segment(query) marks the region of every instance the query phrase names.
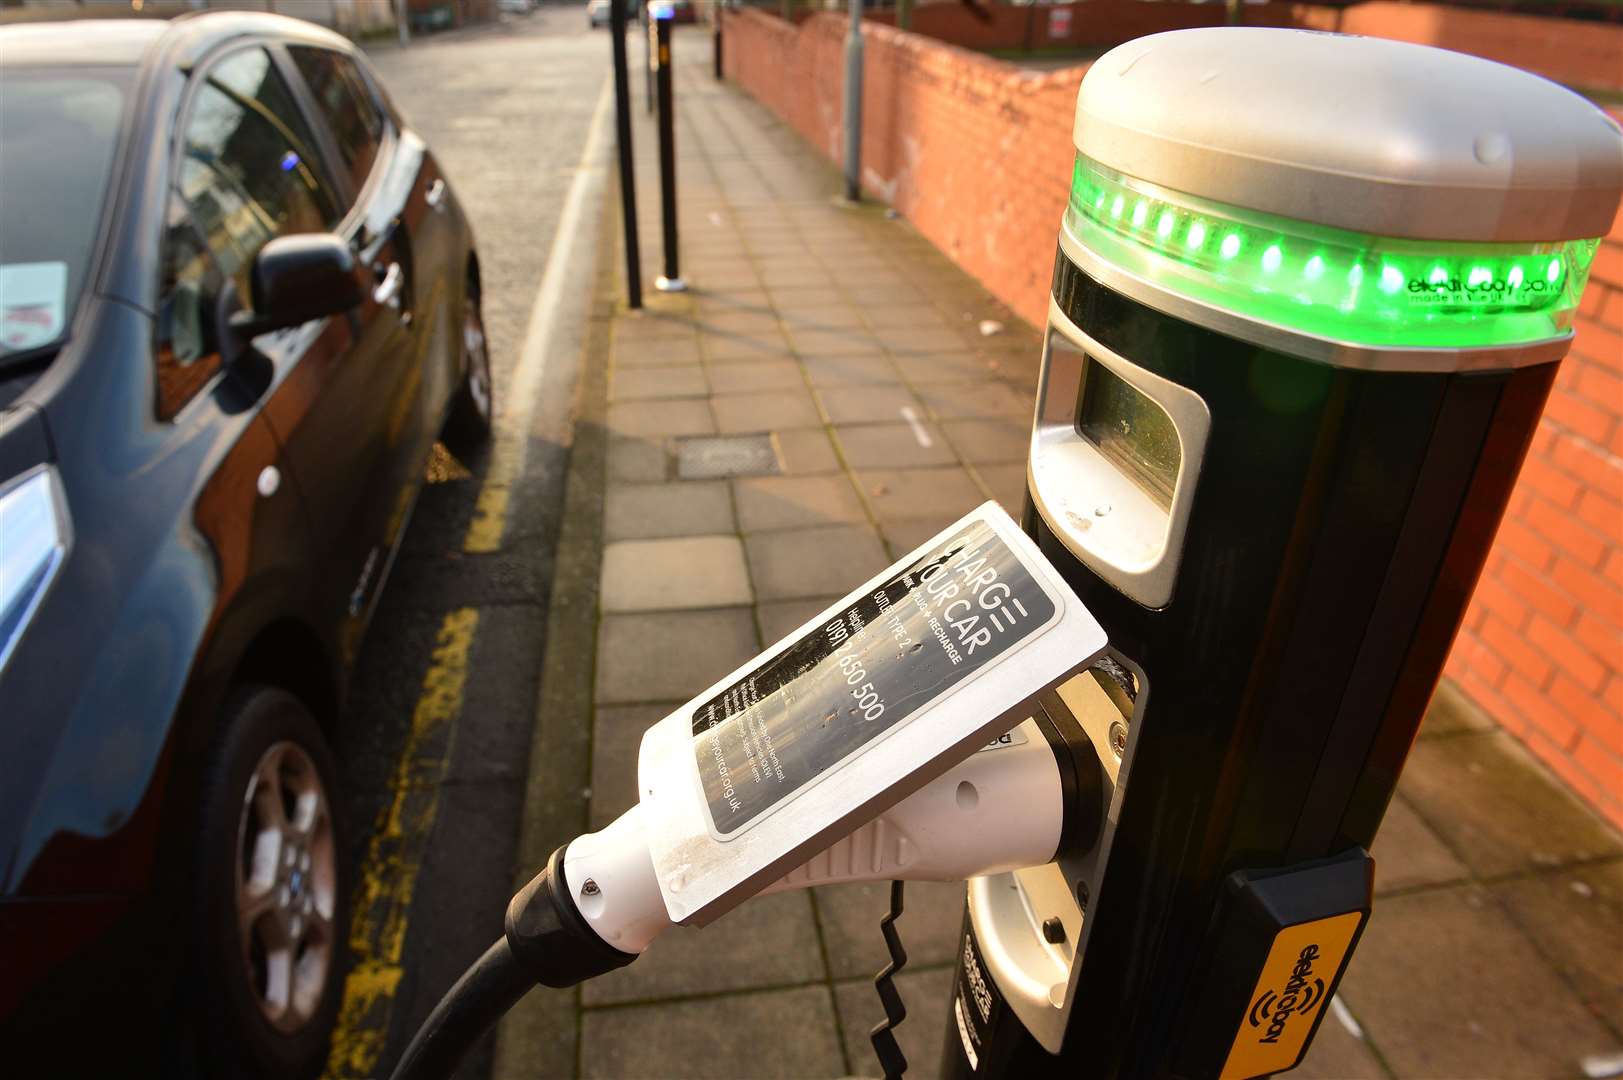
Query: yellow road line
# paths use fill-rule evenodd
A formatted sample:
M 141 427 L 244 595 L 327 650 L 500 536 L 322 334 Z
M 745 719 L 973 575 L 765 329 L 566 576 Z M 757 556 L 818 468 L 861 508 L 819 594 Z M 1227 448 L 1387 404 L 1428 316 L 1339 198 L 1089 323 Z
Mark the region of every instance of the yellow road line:
M 414 885 L 437 808 L 438 785 L 447 757 L 451 725 L 461 711 L 469 654 L 479 617 L 476 609 L 464 608 L 449 612 L 440 625 L 431 662 L 390 782 L 391 802 L 381 813 L 368 844 L 354 899 L 348 943 L 356 962 L 346 981 L 325 1075 L 330 1080 L 373 1077 L 388 1033 L 389 1018 L 401 973 L 400 965 Z

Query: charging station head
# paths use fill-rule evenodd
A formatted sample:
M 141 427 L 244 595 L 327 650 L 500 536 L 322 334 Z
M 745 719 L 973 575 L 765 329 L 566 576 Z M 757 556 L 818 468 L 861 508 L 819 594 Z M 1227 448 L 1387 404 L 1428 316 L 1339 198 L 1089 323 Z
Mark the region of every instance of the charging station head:
M 1099 625 L 1008 515 L 989 501 L 647 731 L 639 761 L 640 802 L 657 879 L 672 922 L 707 923 L 931 780 L 991 738 L 1021 722 L 1035 697 L 1097 658 L 1107 643 Z
M 1279 337 L 1258 338 L 1261 327 L 1373 349 L 1451 350 L 1430 358 L 1433 371 L 1546 362 L 1554 356 L 1524 346 L 1565 339 L 1599 239 L 1609 231 L 1623 185 L 1623 135 L 1610 117 L 1583 98 L 1546 79 L 1484 59 L 1405 42 L 1266 28 L 1212 28 L 1151 35 L 1113 49 L 1092 66 L 1080 89 L 1073 133 L 1078 154 L 1065 226 L 1101 281 L 1159 309 L 1213 326 L 1272 348 Z M 1416 357 L 1364 357 L 1346 366 L 1416 366 Z M 1498 351 L 1492 357 L 1462 357 L 1466 349 Z

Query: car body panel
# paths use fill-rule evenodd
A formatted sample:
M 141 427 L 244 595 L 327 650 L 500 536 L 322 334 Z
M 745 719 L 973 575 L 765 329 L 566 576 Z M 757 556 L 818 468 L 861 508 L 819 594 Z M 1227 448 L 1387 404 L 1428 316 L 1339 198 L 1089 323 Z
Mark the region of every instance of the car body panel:
M 376 78 L 349 43 L 308 23 L 269 15 L 219 13 L 165 23 L 96 23 L 92 36 L 102 42 L 124 25 L 133 37 L 99 55 L 141 61 L 105 214 L 97 263 L 60 356 L 0 410 L 0 482 L 43 460 L 55 463 L 66 494 L 75 542 L 0 680 L 0 949 L 27 937 L 31 946 L 0 994 L 0 1030 L 39 1034 L 92 1006 L 78 996 L 109 995 L 120 1014 L 119 1026 L 144 1038 L 172 1001 L 173 979 L 184 959 L 173 930 L 189 909 L 199 782 L 223 702 L 241 677 L 284 677 L 322 723 L 334 720 L 348 668 L 422 481 L 425 462 L 461 376 L 460 329 L 472 243 L 467 221 L 433 156 L 380 93 L 377 105 L 399 125 L 387 158 L 361 193 L 352 221 L 343 223 L 364 255 L 412 264 L 400 312 L 374 301 L 369 270 L 363 309 L 255 339 L 256 350 L 182 388 L 191 398 L 165 419 L 153 331 L 160 300 L 157 271 L 188 77 L 244 43 L 267 45 L 289 79 L 282 41 L 336 49 L 354 58 L 374 89 Z M 374 496 L 359 518 L 344 511 L 360 490 Z M 43 31 L 30 40 L 31 55 L 50 55 Z M 295 73 L 290 84 L 310 116 L 310 101 Z M 129 976 L 112 982 L 82 977 L 96 970 Z M 131 993 L 131 979 L 150 985 L 150 993 Z M 438 209 L 427 201 L 439 182 Z

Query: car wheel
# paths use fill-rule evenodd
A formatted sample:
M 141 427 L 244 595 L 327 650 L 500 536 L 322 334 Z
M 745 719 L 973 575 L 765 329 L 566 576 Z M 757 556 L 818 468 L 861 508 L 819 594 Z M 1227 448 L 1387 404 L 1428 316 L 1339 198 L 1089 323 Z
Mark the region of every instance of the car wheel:
M 314 1077 L 325 1063 L 340 1001 L 343 950 L 347 935 L 348 881 L 335 796 L 336 774 L 330 751 L 316 722 L 299 699 L 275 687 L 244 687 L 227 706 L 205 776 L 202 801 L 197 966 L 201 1048 L 208 1076 Z
M 466 453 L 489 439 L 492 428 L 493 404 L 493 382 L 479 294 L 470 287 L 464 307 L 462 334 L 464 380 L 453 401 L 445 429 L 445 440 L 453 451 Z

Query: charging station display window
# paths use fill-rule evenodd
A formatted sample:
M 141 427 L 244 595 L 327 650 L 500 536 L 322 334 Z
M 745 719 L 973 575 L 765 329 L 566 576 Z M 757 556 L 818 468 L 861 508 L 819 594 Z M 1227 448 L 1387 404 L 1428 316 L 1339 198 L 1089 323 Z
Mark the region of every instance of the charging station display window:
M 869 592 L 827 617 L 771 661 L 721 691 L 691 714 L 695 761 L 715 833 L 725 840 L 951 691 L 1004 653 L 1049 626 L 1059 607 L 987 522 L 974 520 Z
M 1098 448 L 1101 454 L 1141 488 L 1164 511 L 1170 510 L 1182 458 L 1178 433 L 1166 411 L 1150 398 L 1091 357 L 1086 357 L 1078 412 L 1078 431 Z

